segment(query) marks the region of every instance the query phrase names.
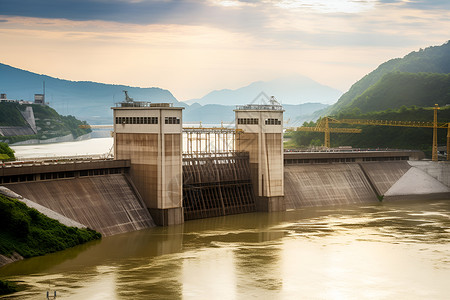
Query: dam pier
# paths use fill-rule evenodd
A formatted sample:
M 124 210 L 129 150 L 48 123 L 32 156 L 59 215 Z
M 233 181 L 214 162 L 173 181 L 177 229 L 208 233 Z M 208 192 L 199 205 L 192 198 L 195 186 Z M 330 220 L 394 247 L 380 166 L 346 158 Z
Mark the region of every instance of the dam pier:
M 155 226 L 167 226 L 181 224 L 189 220 L 252 212 L 276 212 L 312 206 L 339 205 L 354 203 L 366 203 L 404 199 L 448 199 L 450 195 L 450 169 L 446 162 L 421 161 L 423 154 L 419 151 L 394 151 L 390 150 L 362 151 L 349 150 L 314 152 L 283 152 L 283 107 L 272 99 L 271 104 L 238 106 L 235 110 L 235 128 L 183 128 L 182 115 L 183 108 L 166 103 L 154 103 L 131 101 L 122 102 L 113 108 L 114 120 L 114 159 L 48 160 L 3 164 L 0 168 L 0 185 L 4 187 L 0 192 L 16 194 L 108 236 Z

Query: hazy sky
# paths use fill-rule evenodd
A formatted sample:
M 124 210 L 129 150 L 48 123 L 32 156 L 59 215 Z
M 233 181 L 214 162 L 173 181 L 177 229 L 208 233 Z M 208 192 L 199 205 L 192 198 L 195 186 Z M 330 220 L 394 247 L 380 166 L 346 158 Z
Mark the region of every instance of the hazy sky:
M 154 0 L 0 0 L 0 62 L 34 72 L 71 80 L 83 80 L 146 87 L 158 87 L 169 89 L 178 100 L 197 99 L 213 89 L 238 88 L 257 80 L 267 80 L 293 73 L 307 76 L 321 83 L 345 91 L 356 81 L 388 59 L 402 57 L 410 52 L 433 45 L 441 45 L 450 39 L 450 0 L 444 0 L 242 0 Z

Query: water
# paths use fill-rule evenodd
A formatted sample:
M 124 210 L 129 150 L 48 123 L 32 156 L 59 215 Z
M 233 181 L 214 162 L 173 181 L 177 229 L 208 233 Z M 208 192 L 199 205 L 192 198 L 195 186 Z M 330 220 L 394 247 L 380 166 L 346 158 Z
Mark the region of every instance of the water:
M 15 295 L 10 299 L 43 299 L 47 290 L 56 290 L 60 299 L 290 299 L 450 299 L 450 200 L 421 202 L 404 202 L 303 209 L 277 213 L 255 213 L 192 221 L 179 226 L 155 228 L 114 236 L 56 253 L 11 264 L 0 269 L 0 278 L 21 281 L 28 286 L 26 290 Z
M 52 159 L 64 157 L 83 156 L 92 156 L 96 158 L 104 158 L 114 151 L 112 151 L 113 141 L 113 137 L 108 137 L 104 138 L 95 138 L 86 140 L 60 143 L 46 144 L 24 145 L 10 146 L 15 152 L 16 160 L 26 160 L 34 158 L 41 158 Z M 209 148 L 205 142 L 206 136 L 197 136 L 200 142 L 198 145 L 195 141 L 191 141 L 189 146 L 186 134 L 183 134 L 183 152 L 198 150 L 204 152 L 210 149 L 214 150 L 215 148 L 225 150 L 234 150 L 232 134 L 226 140 L 221 135 L 217 140 L 215 135 L 211 135 L 209 142 Z
M 63 157 L 67 156 L 102 155 L 106 156 L 109 152 L 113 144 L 113 140 L 112 136 L 107 138 L 98 138 L 79 141 L 59 143 L 47 144 L 24 145 L 12 146 L 10 147 L 15 151 L 15 155 L 18 160 L 34 158 L 48 158 Z

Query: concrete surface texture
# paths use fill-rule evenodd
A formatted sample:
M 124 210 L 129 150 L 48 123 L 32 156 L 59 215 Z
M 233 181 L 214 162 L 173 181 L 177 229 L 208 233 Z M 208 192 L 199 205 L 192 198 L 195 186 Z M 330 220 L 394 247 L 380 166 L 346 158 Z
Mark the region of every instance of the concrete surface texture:
M 378 195 L 383 195 L 405 174 L 411 167 L 407 161 L 389 161 L 387 162 L 371 162 L 361 163 L 360 166 L 365 173 L 369 179 Z
M 251 179 L 256 197 L 256 206 L 259 211 L 272 211 L 285 210 L 284 199 L 284 169 L 282 134 L 283 114 L 283 110 L 271 109 L 265 106 L 253 105 L 243 109 L 235 109 L 236 129 L 242 129 L 244 133 L 238 135 L 236 142 L 236 147 L 237 151 L 242 151 L 249 152 L 250 163 Z
M 309 206 L 340 205 L 344 204 L 374 202 L 378 201 L 376 194 L 372 188 L 367 178 L 358 164 L 350 163 L 348 164 L 327 164 L 321 165 L 317 164 L 299 165 L 291 165 L 285 166 L 285 196 L 287 209 L 294 209 Z
M 412 167 L 384 194 L 385 196 L 408 195 L 418 195 L 422 194 L 425 195 L 437 193 L 450 193 L 450 188 L 420 169 L 415 167 Z
M 18 194 L 3 186 L 0 186 L 0 193 L 8 197 L 15 199 L 24 203 L 29 207 L 35 209 L 48 217 L 56 220 L 60 222 L 60 223 L 69 227 L 86 228 L 86 226 L 82 224 L 64 216 L 35 202 L 25 198 Z
M 99 232 L 106 236 L 132 231 L 155 226 L 153 221 L 149 213 L 133 190 L 125 176 L 120 174 L 102 176 L 32 182 L 8 184 L 7 187 L 16 193 L 30 200 Z
M 183 224 L 182 204 L 182 107 L 172 107 L 168 105 L 156 104 L 152 106 L 125 106 L 113 108 L 114 112 L 114 151 L 115 159 L 129 159 L 131 163 L 130 174 L 134 184 L 142 197 L 154 220 L 159 225 Z
M 446 161 L 435 162 L 431 161 L 408 161 L 408 163 L 412 166 L 417 168 L 425 172 L 432 177 L 436 179 L 445 185 L 449 187 L 450 187 L 450 163 Z

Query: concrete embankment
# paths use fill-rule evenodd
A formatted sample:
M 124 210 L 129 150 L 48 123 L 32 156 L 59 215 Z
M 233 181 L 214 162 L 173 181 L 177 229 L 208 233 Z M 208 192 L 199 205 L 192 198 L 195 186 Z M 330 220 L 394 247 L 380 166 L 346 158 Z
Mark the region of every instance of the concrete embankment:
M 29 207 L 37 210 L 48 217 L 54 219 L 58 221 L 62 224 L 69 227 L 86 228 L 86 226 L 62 215 L 35 202 L 25 198 L 22 196 L 3 186 L 0 186 L 0 193 L 8 197 L 15 199 L 24 203 Z
M 374 202 L 378 201 L 376 194 L 373 190 L 367 178 L 358 164 L 353 163 L 345 164 L 323 164 L 285 165 L 285 197 L 287 209 L 294 209 L 309 206 L 342 205 L 344 204 Z
M 450 199 L 450 164 L 443 162 L 438 163 L 429 161 L 391 161 L 387 162 L 373 162 L 337 164 L 313 164 L 285 165 L 285 192 L 286 208 L 293 209 L 309 206 L 340 205 L 344 204 L 374 202 L 378 201 L 378 196 L 383 197 L 383 201 L 419 199 Z
M 16 193 L 28 199 L 99 232 L 106 236 L 132 231 L 155 226 L 153 221 L 148 211 L 144 206 L 135 192 L 125 174 L 110 174 L 110 175 L 42 181 L 7 184 L 5 186 Z
M 371 183 L 377 195 L 381 196 L 385 194 L 411 167 L 407 161 L 392 161 L 390 162 L 370 162 L 360 163 L 359 165 L 366 175 Z
M 446 162 L 441 162 L 421 161 L 419 162 L 413 161 L 408 162 L 411 167 L 407 172 L 386 191 L 384 195 L 386 200 L 409 199 L 450 199 L 449 177 L 450 171 L 450 165 Z

